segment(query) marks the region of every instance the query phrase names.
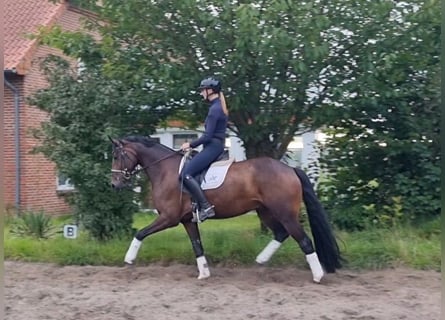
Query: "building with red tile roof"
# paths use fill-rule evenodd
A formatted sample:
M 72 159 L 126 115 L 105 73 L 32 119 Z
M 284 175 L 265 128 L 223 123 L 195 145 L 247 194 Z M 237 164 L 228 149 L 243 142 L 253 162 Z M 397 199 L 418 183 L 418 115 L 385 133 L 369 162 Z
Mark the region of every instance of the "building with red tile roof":
M 60 17 L 67 8 L 67 2 L 57 3 L 53 3 L 46 0 L 7 0 L 5 4 L 5 26 L 4 30 L 5 34 L 4 41 L 4 70 L 9 70 L 20 75 L 25 75 L 27 70 L 31 67 L 34 54 L 37 49 L 37 45 L 36 40 L 30 39 L 27 35 L 37 32 L 39 26 L 49 26 L 55 24 Z
M 87 16 L 87 12 L 73 5 L 68 1 L 52 2 L 48 0 L 4 0 L 4 7 L 4 118 L 4 182 L 5 200 L 7 209 L 14 212 L 18 210 L 31 211 L 43 211 L 50 214 L 61 214 L 71 211 L 65 200 L 72 187 L 57 175 L 55 164 L 50 161 L 40 154 L 32 154 L 31 151 L 38 145 L 38 141 L 34 138 L 30 132 L 33 128 L 39 128 L 41 123 L 48 119 L 48 115 L 43 111 L 27 103 L 27 97 L 47 85 L 39 66 L 40 60 L 49 54 L 61 54 L 59 50 L 40 45 L 28 36 L 37 32 L 40 27 L 46 27 L 58 25 L 63 29 L 72 31 L 82 29 L 81 18 Z

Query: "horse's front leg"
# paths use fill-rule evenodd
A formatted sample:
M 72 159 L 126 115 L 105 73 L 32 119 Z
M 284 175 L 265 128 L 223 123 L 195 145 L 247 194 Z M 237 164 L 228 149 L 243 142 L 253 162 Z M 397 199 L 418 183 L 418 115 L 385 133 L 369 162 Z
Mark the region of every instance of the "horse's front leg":
M 157 219 L 153 223 L 146 227 L 138 231 L 131 243 L 128 249 L 124 259 L 125 263 L 129 264 L 133 264 L 133 263 L 136 258 L 141 245 L 143 239 L 150 235 L 168 228 L 173 227 L 179 224 L 179 220 L 173 219 L 167 215 L 159 215 Z
M 204 279 L 210 277 L 210 272 L 203 248 L 199 231 L 198 225 L 189 221 L 183 221 L 184 228 L 185 228 L 190 239 L 195 255 L 197 263 L 198 270 L 199 272 L 198 279 Z

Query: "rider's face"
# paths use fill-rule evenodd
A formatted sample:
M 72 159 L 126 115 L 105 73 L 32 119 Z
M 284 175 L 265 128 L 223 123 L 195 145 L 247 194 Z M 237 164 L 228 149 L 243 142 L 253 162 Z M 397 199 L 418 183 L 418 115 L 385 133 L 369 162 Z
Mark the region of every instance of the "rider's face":
M 204 98 L 202 99 L 207 99 L 209 95 L 211 95 L 213 91 L 211 90 L 213 89 L 210 89 L 206 88 L 208 89 L 203 89 L 200 91 L 200 95 Z

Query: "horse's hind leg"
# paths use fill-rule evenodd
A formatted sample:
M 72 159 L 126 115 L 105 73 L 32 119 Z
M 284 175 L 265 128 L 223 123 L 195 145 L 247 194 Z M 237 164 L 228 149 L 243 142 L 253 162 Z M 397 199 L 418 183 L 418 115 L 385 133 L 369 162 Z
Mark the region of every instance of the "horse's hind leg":
M 183 224 L 189 237 L 196 257 L 197 265 L 199 273 L 198 279 L 204 279 L 210 277 L 210 272 L 206 258 L 204 252 L 200 236 L 198 225 L 189 221 L 185 222 L 183 220 Z
M 307 235 L 299 221 L 292 215 L 287 216 L 285 215 L 281 215 L 280 220 L 282 224 L 287 231 L 298 243 L 301 249 L 304 253 L 306 255 L 306 259 L 311 269 L 313 277 L 314 282 L 319 283 L 321 279 L 324 275 L 324 272 L 318 258 L 317 253 L 316 253 L 311 239 Z
M 273 231 L 274 237 L 256 258 L 256 262 L 260 264 L 264 264 L 270 260 L 273 255 L 279 248 L 284 241 L 288 238 L 289 234 L 282 224 L 274 218 L 272 214 L 264 207 L 257 210 L 258 215 L 263 223 Z

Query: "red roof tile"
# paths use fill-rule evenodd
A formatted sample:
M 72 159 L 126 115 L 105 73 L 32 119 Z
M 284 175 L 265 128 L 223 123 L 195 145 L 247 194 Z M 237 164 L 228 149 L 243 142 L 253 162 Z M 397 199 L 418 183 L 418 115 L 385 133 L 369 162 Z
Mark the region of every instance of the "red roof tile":
M 185 125 L 184 121 L 178 120 L 168 120 L 167 123 L 169 127 L 173 127 L 180 128 L 184 127 Z
M 47 0 L 5 0 L 4 5 L 5 10 L 4 15 L 4 70 L 14 70 L 19 74 L 25 74 L 30 65 L 33 53 L 36 47 L 36 41 L 28 39 L 25 35 L 36 32 L 39 26 L 48 26 L 54 23 L 56 19 L 60 16 L 66 6 L 66 0 L 61 3 L 54 3 Z

